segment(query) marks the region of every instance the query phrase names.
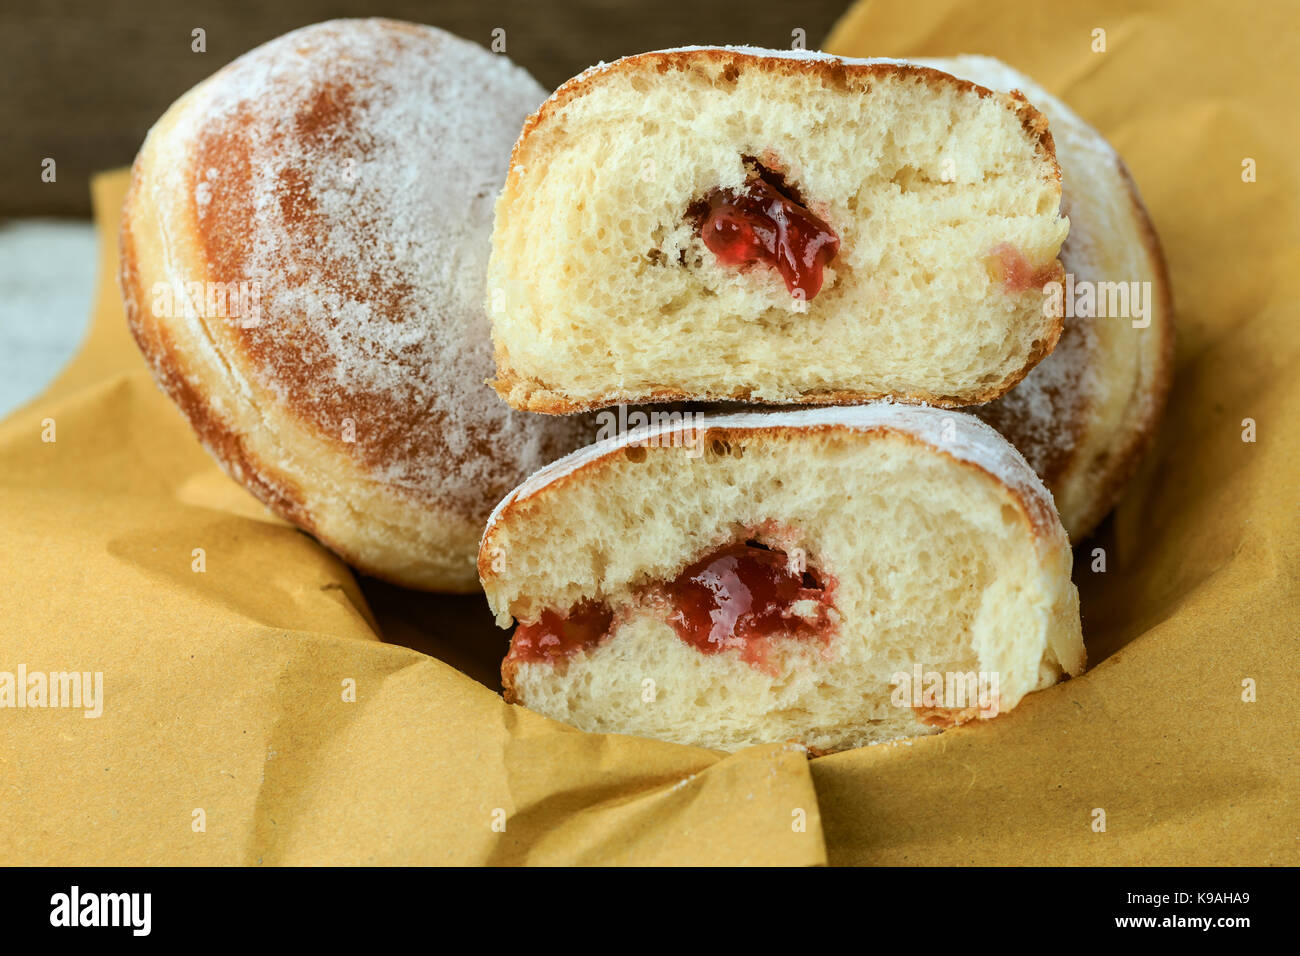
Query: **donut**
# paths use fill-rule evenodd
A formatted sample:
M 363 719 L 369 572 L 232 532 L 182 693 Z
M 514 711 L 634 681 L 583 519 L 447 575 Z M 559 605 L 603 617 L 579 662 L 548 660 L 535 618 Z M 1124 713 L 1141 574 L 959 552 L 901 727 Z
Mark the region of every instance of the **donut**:
M 121 227 L 121 284 L 129 326 L 161 389 L 171 397 L 221 466 L 277 514 L 310 533 L 362 572 L 414 589 L 477 591 L 475 557 L 484 520 L 500 497 L 534 469 L 583 443 L 578 422 L 515 414 L 484 384 L 493 372 L 490 331 L 482 300 L 494 203 L 520 124 L 546 95 L 527 73 L 504 58 L 432 27 L 373 19 L 331 21 L 294 31 L 248 53 L 183 95 L 151 129 L 135 163 Z
M 1049 117 L 1063 176 L 1062 211 L 1068 214 L 1072 227 L 1060 254 L 1065 274 L 1060 294 L 1076 307 L 1064 309 L 1064 330 L 1056 349 L 1010 392 L 992 403 L 972 410 L 1015 444 L 1053 493 L 1063 522 L 1073 542 L 1087 537 L 1114 506 L 1150 442 L 1162 415 L 1172 376 L 1174 321 L 1170 286 L 1159 240 L 1127 167 L 1106 140 L 1065 105 L 1027 77 L 986 56 L 921 61 L 997 90 L 1019 90 Z M 1120 293 L 1129 292 L 1127 310 Z
M 689 400 L 813 405 L 858 403 L 885 397 L 952 407 L 989 401 L 1012 387 L 1054 347 L 1061 330 L 1061 317 L 1043 315 L 1040 287 L 1060 272 L 1057 255 L 1069 224 L 1059 213 L 1061 179 L 1046 119 L 1021 96 L 998 93 L 934 69 L 890 60 L 850 60 L 819 53 L 738 48 L 690 48 L 646 53 L 593 68 L 564 83 L 529 120 L 517 143 L 496 212 L 487 290 L 497 366 L 494 387 L 513 407 L 557 414 L 615 404 Z
M 796 741 L 817 752 L 833 752 L 893 738 L 933 733 L 1014 708 L 1024 696 L 1083 670 L 1085 658 L 1070 547 L 1047 491 L 1013 446 L 972 415 L 926 407 L 879 403 L 860 406 L 757 412 L 663 422 L 587 447 L 543 469 L 506 497 L 489 519 L 479 557 L 481 581 L 499 626 L 518 621 L 501 673 L 506 699 L 585 731 L 633 734 L 727 751 L 765 742 Z

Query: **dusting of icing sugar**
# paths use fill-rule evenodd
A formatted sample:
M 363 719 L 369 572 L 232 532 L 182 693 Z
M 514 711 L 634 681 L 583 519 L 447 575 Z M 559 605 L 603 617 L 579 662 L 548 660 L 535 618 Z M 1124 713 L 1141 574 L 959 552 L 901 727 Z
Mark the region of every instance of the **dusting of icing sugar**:
M 682 454 L 693 442 L 706 441 L 709 429 L 726 431 L 837 428 L 861 431 L 884 429 L 905 433 L 961 461 L 975 465 L 1015 492 L 1043 538 L 1064 538 L 1051 493 L 1018 450 L 990 426 L 975 417 L 962 412 L 923 405 L 877 402 L 857 406 L 823 407 L 704 416 L 702 423 L 665 422 L 651 427 L 642 427 L 582 448 L 541 469 L 503 499 L 491 513 L 484 534 L 485 538 L 508 504 L 532 497 L 549 485 L 591 463 L 632 445 L 675 449 Z
M 485 383 L 494 370 L 489 323 L 483 307 L 494 202 L 522 122 L 546 95 L 524 70 L 474 44 L 432 28 L 372 19 L 324 22 L 287 34 L 241 57 L 198 88 L 169 141 L 186 151 L 167 164 L 173 176 L 185 176 L 215 280 L 259 282 L 261 322 L 239 332 L 247 376 L 244 392 L 267 391 L 316 431 L 335 439 L 373 477 L 419 502 L 451 504 L 481 516 L 519 478 L 578 443 L 577 422 L 512 412 Z

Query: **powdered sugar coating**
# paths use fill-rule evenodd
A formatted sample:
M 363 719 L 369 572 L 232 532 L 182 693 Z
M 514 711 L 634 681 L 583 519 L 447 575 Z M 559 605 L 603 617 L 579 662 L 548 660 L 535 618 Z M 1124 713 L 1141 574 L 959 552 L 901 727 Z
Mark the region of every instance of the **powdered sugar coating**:
M 670 447 L 669 453 L 685 454 L 691 442 L 708 441 L 708 431 L 757 431 L 838 428 L 864 432 L 883 429 L 903 433 L 961 461 L 974 465 L 1013 490 L 1042 539 L 1055 545 L 1065 537 L 1050 491 L 1017 449 L 990 426 L 966 413 L 927 406 L 880 402 L 861 405 L 705 416 L 692 422 L 668 422 L 635 429 L 578 450 L 538 471 L 503 499 L 489 516 L 484 538 L 509 504 L 532 497 L 549 485 L 575 473 L 584 466 L 631 446 Z
M 240 357 L 226 363 L 247 394 L 268 393 L 307 426 L 332 439 L 373 478 L 414 503 L 439 504 L 481 519 L 493 502 L 521 477 L 572 446 L 578 437 L 577 423 L 512 412 L 485 383 L 494 367 L 483 299 L 493 203 L 504 178 L 511 146 L 526 116 L 546 95 L 525 71 L 475 45 L 433 28 L 380 20 L 325 22 L 287 34 L 239 58 L 199 88 L 169 142 L 165 177 L 185 177 L 212 281 L 259 283 L 262 321 L 238 332 Z M 172 282 L 189 282 L 195 276 L 172 274 Z

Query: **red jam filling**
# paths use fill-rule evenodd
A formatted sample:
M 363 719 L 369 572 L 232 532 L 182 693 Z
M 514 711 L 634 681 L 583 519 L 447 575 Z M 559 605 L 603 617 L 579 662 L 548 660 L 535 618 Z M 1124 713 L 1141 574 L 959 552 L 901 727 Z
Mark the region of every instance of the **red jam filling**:
M 768 659 L 777 638 L 814 639 L 829 642 L 832 626 L 829 613 L 833 588 L 818 572 L 793 566 L 785 551 L 768 548 L 753 540 L 720 547 L 691 565 L 672 581 L 652 586 L 643 595 L 653 607 L 666 598 L 668 620 L 682 640 L 702 653 L 711 654 L 734 649 L 745 662 L 761 670 L 776 673 Z M 611 629 L 613 614 L 606 604 L 585 600 L 566 612 L 548 609 L 534 621 L 520 623 L 514 633 L 507 660 L 553 664 L 604 641 Z M 813 602 L 796 610 L 796 602 Z
M 830 629 L 828 590 L 813 572 L 790 567 L 789 557 L 780 550 L 771 550 L 751 541 L 723 547 L 691 565 L 665 587 L 672 606 L 671 622 L 681 639 L 703 653 L 714 653 L 735 648 L 747 663 L 768 670 L 768 657 L 774 637 L 828 638 Z M 793 604 L 807 599 L 817 603 L 811 612 L 797 613 Z
M 1055 259 L 1048 264 L 1037 269 L 1032 266 L 1021 251 L 1009 243 L 999 243 L 991 252 L 996 261 L 997 272 L 1006 291 L 1015 293 L 1027 291 L 1031 289 L 1040 289 L 1049 283 L 1060 279 L 1063 271 L 1061 264 Z
M 612 620 L 612 613 L 604 604 L 588 601 L 579 604 L 566 614 L 548 609 L 534 622 L 520 623 L 514 633 L 509 654 L 511 658 L 531 662 L 552 662 L 569 656 L 579 650 L 595 646 L 608 634 Z
M 837 254 L 841 242 L 829 225 L 765 178 L 752 178 L 742 191 L 715 189 L 705 195 L 700 234 L 705 245 L 723 264 L 740 266 L 762 263 L 777 269 L 791 295 L 806 301 L 816 296 L 823 285 L 823 269 Z

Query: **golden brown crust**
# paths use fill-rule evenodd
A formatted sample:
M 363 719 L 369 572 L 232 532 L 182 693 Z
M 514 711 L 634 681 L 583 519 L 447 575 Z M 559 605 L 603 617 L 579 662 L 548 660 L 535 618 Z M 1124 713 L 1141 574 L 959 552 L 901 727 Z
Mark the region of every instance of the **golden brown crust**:
M 516 689 L 515 680 L 518 671 L 519 661 L 508 654 L 503 661 L 501 669 L 502 695 L 505 703 L 523 705 Z
M 778 401 L 755 397 L 749 389 L 737 389 L 727 392 L 713 390 L 688 392 L 678 389 L 661 388 L 646 392 L 608 392 L 592 399 L 577 399 L 566 397 L 550 386 L 519 376 L 498 358 L 498 375 L 489 383 L 507 404 L 520 410 L 552 415 L 569 415 L 597 410 L 621 404 L 656 404 L 678 402 L 735 402 L 776 407 L 793 405 L 806 406 L 833 406 L 866 404 L 885 399 L 904 403 L 954 409 L 991 402 L 1014 388 L 1045 358 L 1054 350 L 1063 332 L 1063 320 L 1058 316 L 1049 335 L 1031 354 L 1025 365 L 996 385 L 969 395 L 942 395 L 926 391 L 888 392 L 864 392 L 844 390 L 801 391 L 796 398 Z
M 948 708 L 935 706 L 915 705 L 913 709 L 918 721 L 924 725 L 942 730 L 948 730 L 979 718 L 981 711 L 980 707 L 956 708 Z

